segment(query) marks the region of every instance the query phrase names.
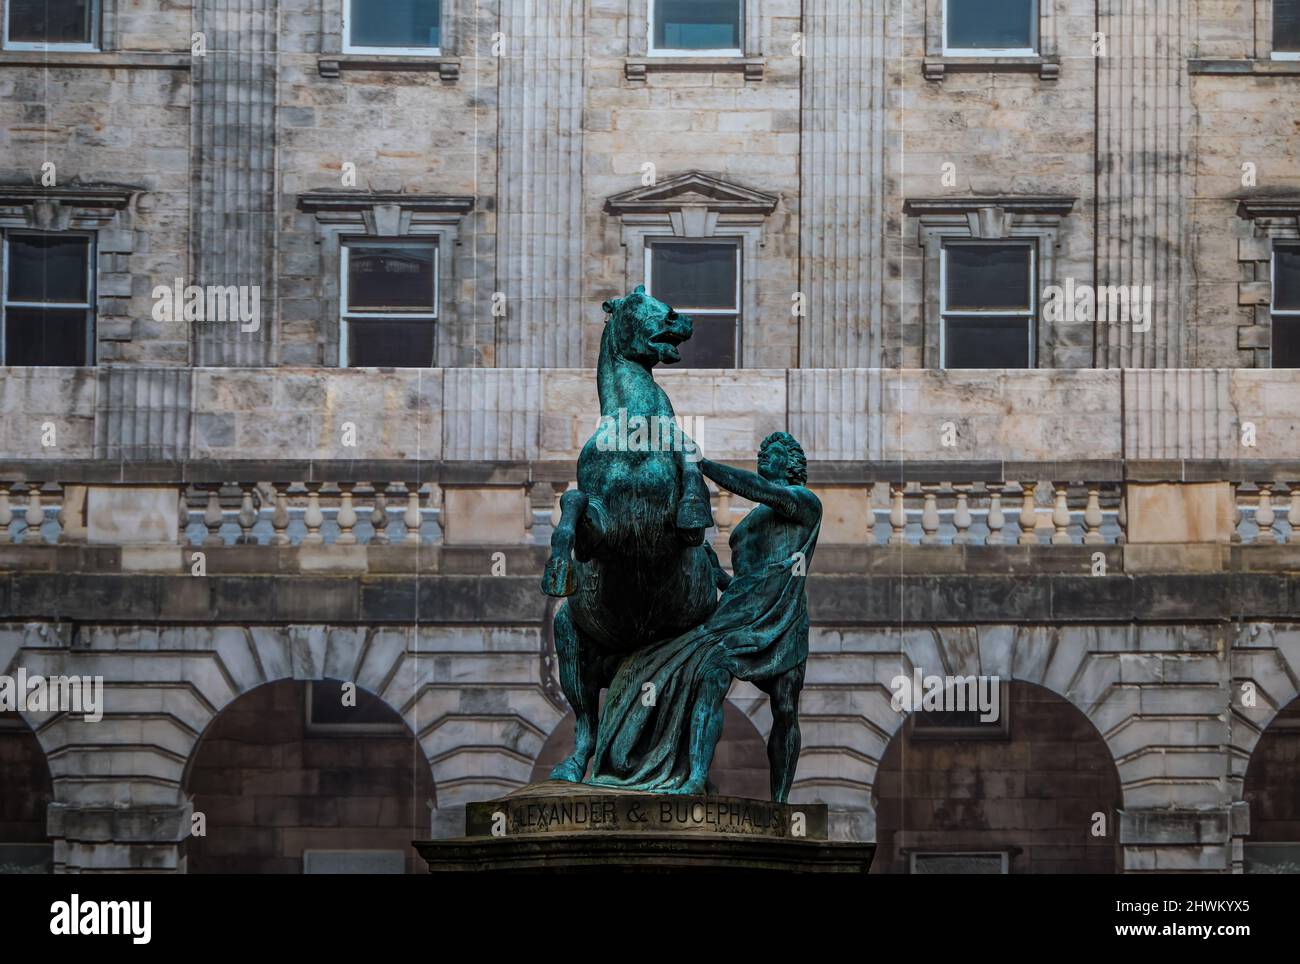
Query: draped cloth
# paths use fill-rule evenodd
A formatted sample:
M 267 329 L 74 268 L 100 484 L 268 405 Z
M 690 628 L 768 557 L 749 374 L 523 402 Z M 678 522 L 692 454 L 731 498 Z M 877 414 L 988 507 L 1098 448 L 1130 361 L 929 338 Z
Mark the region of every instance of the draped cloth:
M 808 650 L 808 620 L 805 583 L 820 526 L 816 526 L 799 553 L 732 579 L 712 616 L 704 623 L 682 635 L 628 655 L 620 665 L 609 688 L 600 719 L 589 784 L 668 793 L 682 787 L 691 773 L 690 748 L 692 720 L 704 681 L 714 670 L 723 670 L 735 678 L 760 683 L 780 676 L 806 661 Z M 645 683 L 653 684 L 653 705 L 644 705 Z

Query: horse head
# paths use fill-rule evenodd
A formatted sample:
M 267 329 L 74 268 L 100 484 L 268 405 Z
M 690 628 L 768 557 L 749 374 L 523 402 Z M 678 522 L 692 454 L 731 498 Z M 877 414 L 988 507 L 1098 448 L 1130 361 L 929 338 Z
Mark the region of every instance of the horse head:
M 613 358 L 625 358 L 650 369 L 659 364 L 674 364 L 682 360 L 677 346 L 691 338 L 693 329 L 691 319 L 645 292 L 645 285 L 639 285 L 627 296 L 606 301 L 602 307 L 608 316 L 602 343 Z

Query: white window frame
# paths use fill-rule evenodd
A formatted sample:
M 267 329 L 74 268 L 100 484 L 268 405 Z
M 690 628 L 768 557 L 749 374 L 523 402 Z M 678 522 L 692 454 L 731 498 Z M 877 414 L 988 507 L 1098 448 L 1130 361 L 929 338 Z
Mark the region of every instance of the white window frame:
M 82 310 L 86 313 L 85 334 L 85 367 L 93 367 L 95 363 L 96 338 L 95 334 L 96 310 L 95 274 L 96 262 L 95 238 L 93 233 L 78 231 L 46 231 L 26 229 L 11 229 L 0 232 L 0 365 L 9 365 L 6 355 L 8 309 L 13 308 L 50 308 L 58 310 Z M 10 301 L 8 290 L 10 251 L 10 239 L 15 236 L 50 236 L 80 239 L 86 241 L 86 302 L 42 302 Z
M 354 45 L 351 41 L 351 9 L 353 0 L 342 0 L 343 9 L 342 52 L 378 55 L 428 57 L 441 57 L 445 38 L 447 0 L 441 0 L 439 10 L 439 47 L 425 46 L 403 47 Z
M 1270 368 L 1274 367 L 1273 362 L 1273 354 L 1276 336 L 1276 321 L 1278 316 L 1295 319 L 1300 323 L 1300 307 L 1289 309 L 1281 309 L 1277 307 L 1277 295 L 1276 291 L 1278 274 L 1277 265 L 1277 258 L 1279 251 L 1294 252 L 1295 256 L 1300 257 L 1300 244 L 1283 243 L 1274 245 L 1270 261 L 1270 318 L 1269 322 L 1270 332 L 1270 357 L 1269 362 Z
M 441 246 L 436 237 L 405 238 L 389 240 L 367 236 L 359 238 L 344 238 L 340 239 L 339 362 L 339 368 L 349 368 L 350 319 L 363 320 L 384 320 L 425 321 L 434 327 L 434 344 L 436 353 L 441 287 Z M 433 312 L 379 312 L 349 311 L 349 278 L 350 256 L 352 247 L 361 248 L 399 248 L 403 247 L 422 248 L 433 247 Z
M 91 0 L 91 12 L 90 41 L 86 43 L 41 43 L 10 41 L 10 16 L 12 5 L 9 0 L 5 0 L 3 32 L 3 49 L 18 51 L 83 52 L 96 52 L 100 50 L 100 37 L 103 0 Z
M 1041 15 L 1042 0 L 1031 0 L 1033 7 L 1031 15 L 1031 23 L 1036 25 L 1035 36 L 1037 41 L 1029 48 L 976 48 L 952 47 L 949 42 L 949 0 L 943 0 L 942 27 L 943 56 L 950 57 L 1032 57 L 1039 56 L 1042 44 Z
M 1269 38 L 1271 50 L 1271 59 L 1276 60 L 1291 61 L 1300 60 L 1300 48 L 1291 50 L 1279 50 L 1274 46 L 1276 42 L 1276 20 L 1272 19 L 1273 35 Z M 1270 15 L 1275 14 L 1277 4 L 1282 0 L 1271 0 L 1272 6 L 1270 11 Z M 1299 5 L 1300 5 L 1300 0 L 1291 0 Z
M 1038 295 L 1038 245 L 1031 239 L 1008 238 L 998 239 L 958 239 L 947 239 L 940 249 L 939 312 L 940 323 L 939 342 L 940 368 L 947 370 L 946 345 L 946 331 L 949 315 L 960 318 L 1024 316 L 1027 322 L 1028 354 L 1027 370 L 1037 369 L 1038 365 L 1037 353 Z M 947 302 L 947 290 L 948 250 L 953 247 L 974 247 L 978 246 L 1025 247 L 1030 251 L 1029 303 L 1028 310 L 990 309 L 949 309 Z
M 713 48 L 709 49 L 687 48 L 657 47 L 655 41 L 658 0 L 647 0 L 647 56 L 699 57 L 744 57 L 746 18 L 745 4 L 755 0 L 735 0 L 738 4 L 739 46 L 732 48 Z
M 721 236 L 698 239 L 683 238 L 672 236 L 646 238 L 644 259 L 644 284 L 647 292 L 654 298 L 653 275 L 653 260 L 654 248 L 659 244 L 690 244 L 704 246 L 720 246 L 724 244 L 735 248 L 736 256 L 736 275 L 733 302 L 735 306 L 734 310 L 671 305 L 673 309 L 692 318 L 714 316 L 735 318 L 735 346 L 733 369 L 691 369 L 724 371 L 740 369 L 742 365 L 742 335 L 744 314 L 742 308 L 742 282 L 744 263 L 743 239 L 737 237 Z

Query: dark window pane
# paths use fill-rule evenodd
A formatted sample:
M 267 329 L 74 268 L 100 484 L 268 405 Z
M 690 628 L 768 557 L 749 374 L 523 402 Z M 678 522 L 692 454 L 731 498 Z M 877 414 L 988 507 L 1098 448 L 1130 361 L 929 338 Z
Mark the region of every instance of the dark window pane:
M 8 301 L 85 303 L 87 299 L 87 276 L 88 238 L 30 235 L 11 235 L 8 240 L 9 260 Z
M 350 320 L 348 341 L 349 367 L 367 367 L 426 368 L 433 366 L 434 336 L 434 323 L 429 321 L 368 320 Z
M 1029 368 L 1029 353 L 1028 320 L 1023 318 L 950 318 L 946 319 L 945 367 L 950 369 Z
M 9 40 L 22 43 L 92 43 L 93 0 L 9 0 Z
M 952 48 L 978 49 L 1037 49 L 1037 31 L 1035 0 L 948 0 L 948 21 L 947 26 L 948 46 Z
M 1300 318 L 1274 317 L 1272 329 L 1272 368 L 1300 369 Z
M 1274 298 L 1273 309 L 1278 310 L 1300 310 L 1300 248 L 1276 248 L 1274 254 Z
M 86 309 L 53 309 L 8 307 L 5 311 L 5 364 L 13 366 L 84 366 L 86 362 L 86 335 L 87 313 Z
M 652 246 L 652 285 L 654 297 L 676 308 L 705 308 L 736 309 L 736 276 L 738 249 L 736 245 L 663 243 Z
M 1274 0 L 1273 16 L 1274 20 L 1274 49 L 1281 51 L 1300 51 L 1300 0 Z
M 740 49 L 741 0 L 656 0 L 655 47 L 669 49 Z
M 1031 252 L 1029 247 L 1021 245 L 952 245 L 947 248 L 946 283 L 946 308 L 960 310 L 1029 310 L 1031 306 Z
M 441 0 L 351 0 L 351 44 L 355 46 L 438 47 L 440 43 Z
M 386 311 L 415 311 L 432 312 L 434 308 L 434 247 L 390 247 L 352 246 L 349 251 L 349 308 L 353 310 Z
M 737 320 L 735 316 L 711 316 L 692 316 L 693 334 L 691 339 L 678 347 L 683 360 L 672 367 L 699 368 L 720 368 L 727 369 L 736 367 L 736 334 Z
M 355 701 L 355 706 L 346 706 L 343 701 L 344 693 L 342 681 L 324 680 L 311 685 L 310 720 L 312 724 L 382 724 L 391 725 L 400 722 L 393 710 L 379 698 L 364 690 L 356 687 L 349 697 Z

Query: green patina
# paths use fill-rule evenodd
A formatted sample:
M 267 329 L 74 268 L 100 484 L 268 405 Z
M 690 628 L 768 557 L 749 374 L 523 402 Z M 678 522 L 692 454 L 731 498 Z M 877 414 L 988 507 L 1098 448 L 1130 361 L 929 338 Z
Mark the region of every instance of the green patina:
M 574 751 L 551 772 L 554 779 L 581 782 L 591 766 L 590 784 L 664 793 L 702 793 L 721 729 L 725 696 L 734 678 L 750 680 L 770 695 L 774 720 L 769 746 L 773 800 L 786 801 L 799 755 L 798 702 L 807 654 L 808 625 L 805 584 L 820 525 L 821 504 L 806 485 L 806 461 L 798 441 L 782 431 L 763 440 L 756 474 L 699 458 L 693 442 L 677 433 L 655 433 L 655 444 L 608 444 L 609 424 L 649 425 L 676 417 L 670 399 L 652 378 L 655 365 L 680 361 L 677 346 L 691 337 L 692 321 L 638 288 L 627 296 L 604 303 L 607 319 L 597 368 L 603 430 L 586 443 L 578 461 L 578 489 L 564 494 L 542 587 L 545 594 L 568 598 L 555 617 L 554 630 L 561 685 L 576 715 Z M 711 520 L 706 478 L 758 504 L 730 536 L 734 576 L 728 575 L 703 539 Z M 600 691 L 609 688 L 603 713 L 598 715 Z

